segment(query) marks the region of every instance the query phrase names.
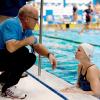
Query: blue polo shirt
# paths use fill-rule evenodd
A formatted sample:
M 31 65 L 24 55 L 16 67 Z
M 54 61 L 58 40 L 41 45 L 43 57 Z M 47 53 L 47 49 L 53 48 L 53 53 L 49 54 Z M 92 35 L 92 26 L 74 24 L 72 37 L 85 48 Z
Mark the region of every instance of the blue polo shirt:
M 5 47 L 5 43 L 10 40 L 10 41 L 13 40 L 21 40 L 25 38 L 26 37 L 32 36 L 33 34 L 31 29 L 28 29 L 24 31 L 23 30 L 20 20 L 18 17 L 13 17 L 15 18 L 11 18 L 6 20 L 2 23 L 0 25 L 0 49 L 4 49 Z

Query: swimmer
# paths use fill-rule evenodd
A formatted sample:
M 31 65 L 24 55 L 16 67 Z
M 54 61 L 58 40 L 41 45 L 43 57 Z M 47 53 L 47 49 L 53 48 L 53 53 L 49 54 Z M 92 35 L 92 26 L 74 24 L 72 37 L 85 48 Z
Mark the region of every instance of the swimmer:
M 75 89 L 71 88 L 63 89 L 62 92 L 67 93 L 80 93 L 92 95 L 98 97 L 100 97 L 100 71 L 95 64 L 92 63 L 91 58 L 93 55 L 94 47 L 91 45 L 87 43 L 84 43 L 80 44 L 75 55 L 75 57 L 80 63 L 78 65 L 78 78 L 77 83 L 75 87 L 77 87 L 80 89 Z

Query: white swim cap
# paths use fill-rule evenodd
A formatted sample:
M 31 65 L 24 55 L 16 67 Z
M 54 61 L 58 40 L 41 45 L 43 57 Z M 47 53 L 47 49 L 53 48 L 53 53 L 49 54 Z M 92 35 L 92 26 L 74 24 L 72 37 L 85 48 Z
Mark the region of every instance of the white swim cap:
M 84 50 L 86 54 L 89 58 L 93 56 L 94 47 L 91 45 L 87 43 L 83 43 L 79 45 L 84 49 Z

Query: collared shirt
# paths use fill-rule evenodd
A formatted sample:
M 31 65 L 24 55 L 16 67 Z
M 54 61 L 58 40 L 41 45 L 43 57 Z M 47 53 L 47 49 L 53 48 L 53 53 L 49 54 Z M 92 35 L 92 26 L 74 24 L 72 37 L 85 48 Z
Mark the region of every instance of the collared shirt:
M 21 40 L 25 38 L 26 37 L 32 36 L 33 34 L 31 29 L 28 29 L 24 31 L 23 30 L 20 20 L 18 17 L 13 17 L 15 18 L 11 18 L 6 20 L 0 24 L 0 49 L 4 49 L 5 48 L 5 44 L 7 41 L 16 40 Z

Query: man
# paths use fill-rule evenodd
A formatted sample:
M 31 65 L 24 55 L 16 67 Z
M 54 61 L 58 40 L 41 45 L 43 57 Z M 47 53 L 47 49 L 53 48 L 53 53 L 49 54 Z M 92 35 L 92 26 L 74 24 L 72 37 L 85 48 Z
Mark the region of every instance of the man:
M 36 8 L 35 8 L 31 5 L 24 5 L 19 11 L 18 17 L 12 18 L 5 20 L 2 24 L 1 22 L 0 29 L 0 68 L 1 70 L 5 70 L 0 76 L 0 83 L 4 84 L 3 85 L 2 90 L 2 96 L 11 97 L 21 99 L 26 97 L 26 95 L 22 93 L 17 93 L 14 91 L 18 89 L 13 85 L 16 85 L 18 82 L 23 72 L 30 68 L 35 62 L 36 58 L 35 54 L 33 53 L 29 53 L 29 50 L 25 47 L 28 45 L 30 45 L 34 50 L 32 51 L 36 51 L 39 54 L 48 58 L 49 59 L 51 64 L 52 64 L 52 68 L 55 69 L 56 67 L 56 60 L 53 54 L 49 53 L 49 51 L 41 44 L 37 43 L 37 39 L 33 36 L 32 31 L 34 28 L 38 20 L 38 12 Z
M 1 22 L 8 18 L 17 16 L 18 13 L 20 8 L 26 4 L 26 2 L 30 1 L 32 0 L 0 0 L 0 22 Z
M 26 2 L 33 1 L 31 0 L 6 0 L 6 3 L 5 0 L 0 0 L 0 23 L 7 19 L 12 17 L 16 17 L 18 14 L 20 8 L 26 4 Z M 21 77 L 22 77 L 22 78 L 27 76 L 28 74 L 25 72 L 24 72 Z

